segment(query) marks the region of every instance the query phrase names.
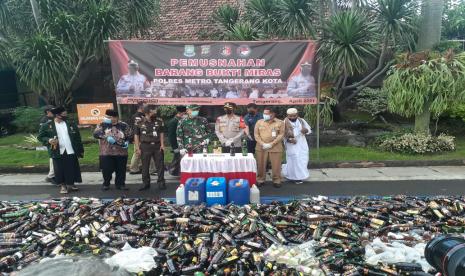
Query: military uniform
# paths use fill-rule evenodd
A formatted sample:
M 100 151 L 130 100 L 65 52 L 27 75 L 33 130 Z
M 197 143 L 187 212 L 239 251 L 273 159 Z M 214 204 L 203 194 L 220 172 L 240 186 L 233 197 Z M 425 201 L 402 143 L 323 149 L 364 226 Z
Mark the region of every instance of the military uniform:
M 233 144 L 237 153 L 241 152 L 242 141 L 244 124 L 242 117 L 232 114 L 231 116 L 226 114 L 217 118 L 215 125 L 215 133 L 222 145 L 223 152 L 226 153 L 230 151 L 230 146 Z
M 135 174 L 140 173 L 141 169 L 141 158 L 140 156 L 136 151 L 134 146 L 134 151 L 131 159 L 130 166 L 130 172 L 131 174 Z M 141 123 L 143 118 L 144 118 L 144 114 L 145 113 L 137 111 L 131 118 L 131 126 L 133 130 L 135 130 L 137 126 Z M 150 167 L 150 173 L 154 173 L 156 170 L 155 166 L 153 161 L 152 160 Z
M 181 158 L 179 150 L 179 148 L 177 140 L 177 127 L 181 118 L 180 118 L 176 116 L 170 120 L 167 124 L 167 128 L 168 140 L 170 144 L 173 151 L 173 157 L 172 161 L 170 165 L 170 173 L 175 176 L 178 176 L 180 172 L 180 162 Z
M 188 149 L 189 141 L 191 145 L 194 153 L 201 153 L 203 148 L 202 144 L 206 139 L 210 139 L 211 135 L 207 119 L 203 117 L 189 117 L 181 120 L 178 125 L 176 132 L 178 145 L 180 150 L 184 149 Z
M 144 118 L 136 127 L 135 135 L 138 135 L 140 143 L 140 147 L 142 163 L 142 178 L 144 187 L 150 187 L 150 174 L 149 172 L 150 162 L 153 157 L 157 170 L 158 178 L 157 183 L 164 185 L 165 181 L 164 176 L 164 152 L 160 150 L 161 144 L 160 137 L 162 133 L 165 133 L 165 129 L 163 121 L 159 119 L 155 119 L 154 121 Z
M 275 118 L 269 121 L 260 120 L 256 123 L 254 133 L 255 139 L 257 143 L 256 148 L 257 170 L 258 168 L 257 177 L 257 183 L 262 185 L 265 181 L 267 161 L 270 160 L 272 168 L 272 176 L 274 184 L 281 184 L 281 165 L 283 150 L 283 140 L 285 132 L 285 126 L 283 121 Z M 263 144 L 270 144 L 271 148 L 267 149 L 263 149 Z

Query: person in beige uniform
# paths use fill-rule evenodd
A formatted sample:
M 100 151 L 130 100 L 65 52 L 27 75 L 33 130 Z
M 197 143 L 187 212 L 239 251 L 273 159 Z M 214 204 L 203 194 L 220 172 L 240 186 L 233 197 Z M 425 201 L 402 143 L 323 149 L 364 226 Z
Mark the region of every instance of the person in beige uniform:
M 276 118 L 276 111 L 270 107 L 265 107 L 263 114 L 263 118 L 256 123 L 254 133 L 257 144 L 256 147 L 256 156 L 258 172 L 257 173 L 257 186 L 261 186 L 264 184 L 266 175 L 266 168 L 268 160 L 271 162 L 273 186 L 277 188 L 281 187 L 281 164 L 283 152 L 283 139 L 285 131 L 285 126 L 283 121 Z
M 244 125 L 243 120 L 241 117 L 234 114 L 235 104 L 227 102 L 225 103 L 224 108 L 226 114 L 217 118 L 215 125 L 215 133 L 219 140 L 222 145 L 222 150 L 224 154 L 230 152 L 231 146 L 234 146 L 236 153 L 240 153 L 242 143 L 241 139 L 243 136 L 245 123 Z

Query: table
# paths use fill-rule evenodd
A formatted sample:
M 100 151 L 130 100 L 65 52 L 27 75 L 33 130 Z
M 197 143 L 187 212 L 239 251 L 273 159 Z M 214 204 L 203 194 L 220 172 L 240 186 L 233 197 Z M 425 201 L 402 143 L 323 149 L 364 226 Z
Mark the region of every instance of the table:
M 227 181 L 234 179 L 247 179 L 250 186 L 256 183 L 257 164 L 253 154 L 249 153 L 246 157 L 239 153 L 234 156 L 230 156 L 230 154 L 208 154 L 206 158 L 201 154 L 194 154 L 191 158 L 187 155 L 184 156 L 181 161 L 181 174 L 180 183 L 185 183 L 188 178 L 205 178 L 206 180 L 210 177 L 225 177 Z

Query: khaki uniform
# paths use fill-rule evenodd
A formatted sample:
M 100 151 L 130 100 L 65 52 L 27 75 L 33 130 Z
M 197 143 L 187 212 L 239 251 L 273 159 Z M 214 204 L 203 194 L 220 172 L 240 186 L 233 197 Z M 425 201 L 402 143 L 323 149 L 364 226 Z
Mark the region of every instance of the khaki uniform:
M 234 147 L 240 150 L 242 143 L 241 139 L 243 136 L 244 131 L 243 128 L 244 123 L 242 117 L 235 115 L 230 116 L 224 115 L 217 118 L 215 125 L 215 131 L 216 135 L 221 143 L 223 147 L 223 152 L 229 152 L 230 147 L 225 145 L 228 140 L 231 139 L 233 140 Z
M 258 172 L 257 173 L 257 183 L 265 183 L 266 169 L 268 158 L 271 162 L 273 183 L 281 183 L 281 167 L 282 155 L 284 150 L 283 145 L 283 139 L 285 132 L 285 126 L 283 121 L 275 118 L 275 119 L 268 121 L 260 120 L 256 123 L 254 133 L 257 144 L 256 149 L 256 155 Z M 263 144 L 271 144 L 273 148 L 266 150 L 262 149 Z
M 150 121 L 144 118 L 141 123 L 137 125 L 135 135 L 139 135 L 142 166 L 142 175 L 143 185 L 146 187 L 150 186 L 150 175 L 149 170 L 151 159 L 153 159 L 155 163 L 157 170 L 158 178 L 157 183 L 164 183 L 164 152 L 160 150 L 161 143 L 160 138 L 161 134 L 165 133 L 165 129 L 163 121 L 156 119 L 154 121 Z

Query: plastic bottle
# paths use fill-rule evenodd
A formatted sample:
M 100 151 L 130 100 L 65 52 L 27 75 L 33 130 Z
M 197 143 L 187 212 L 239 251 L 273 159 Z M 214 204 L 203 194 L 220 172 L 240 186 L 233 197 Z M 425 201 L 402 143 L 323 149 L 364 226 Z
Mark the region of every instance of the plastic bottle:
M 180 184 L 178 188 L 176 190 L 176 204 L 180 205 L 184 205 L 185 203 L 185 189 L 183 184 Z
M 257 188 L 255 184 L 253 184 L 250 190 L 250 203 L 255 204 L 259 204 L 260 202 L 260 192 L 258 188 Z

